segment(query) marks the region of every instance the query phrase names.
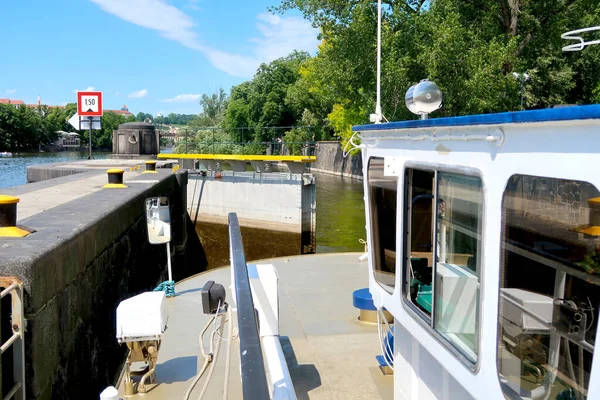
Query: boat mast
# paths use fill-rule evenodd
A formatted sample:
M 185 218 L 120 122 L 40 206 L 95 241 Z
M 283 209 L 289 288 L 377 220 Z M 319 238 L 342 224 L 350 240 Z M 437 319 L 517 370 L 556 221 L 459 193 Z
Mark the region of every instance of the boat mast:
M 381 91 L 380 87 L 381 85 L 380 79 L 381 71 L 381 0 L 378 0 L 378 12 L 377 35 L 377 83 L 376 106 L 375 111 L 376 117 L 374 123 L 381 123 L 382 117 L 382 113 L 380 101 Z

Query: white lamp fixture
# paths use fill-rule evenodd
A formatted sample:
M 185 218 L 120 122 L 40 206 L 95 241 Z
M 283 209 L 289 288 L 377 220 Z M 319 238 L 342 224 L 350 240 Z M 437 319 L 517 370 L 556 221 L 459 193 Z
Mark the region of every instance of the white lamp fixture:
M 131 363 L 136 362 L 147 362 L 148 370 L 142 377 L 138 386 L 138 390 L 141 394 L 146 392 L 145 384 L 147 379 L 153 382 L 162 336 L 166 329 L 168 316 L 166 310 L 165 291 L 143 293 L 123 301 L 117 306 L 117 332 L 116 336 L 119 343 L 126 343 L 129 351 L 126 362 L 124 381 L 126 395 L 134 395 L 134 385 L 131 375 Z
M 434 82 L 424 79 L 417 84 L 410 87 L 407 91 L 405 97 L 405 103 L 407 107 L 412 113 L 420 115 L 422 119 L 428 119 L 428 114 L 440 108 L 442 104 L 442 93 L 439 87 Z

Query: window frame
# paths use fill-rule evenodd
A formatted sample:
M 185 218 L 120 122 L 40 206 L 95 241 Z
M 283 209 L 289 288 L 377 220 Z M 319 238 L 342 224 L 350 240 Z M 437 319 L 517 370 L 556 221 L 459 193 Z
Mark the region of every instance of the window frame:
M 486 218 L 486 188 L 484 176 L 480 169 L 471 167 L 455 166 L 446 164 L 411 161 L 406 161 L 402 168 L 402 178 L 398 181 L 403 192 L 402 229 L 402 265 L 400 265 L 401 280 L 400 282 L 401 290 L 400 294 L 402 306 L 405 312 L 424 329 L 439 343 L 474 374 L 478 373 L 481 367 L 482 357 L 482 337 L 481 332 L 483 317 L 484 279 L 484 272 L 486 259 L 484 238 L 487 225 Z M 434 172 L 434 183 L 433 187 L 434 199 L 434 204 L 437 205 L 438 197 L 438 172 L 457 174 L 477 178 L 482 182 L 482 200 L 481 207 L 482 211 L 479 223 L 481 228 L 480 255 L 479 291 L 478 310 L 476 321 L 478 327 L 477 342 L 477 358 L 474 362 L 458 349 L 456 345 L 435 329 L 435 279 L 432 279 L 432 315 L 429 316 L 412 303 L 407 282 L 408 272 L 408 259 L 410 252 L 410 241 L 409 236 L 412 219 L 409 212 L 409 191 L 407 176 L 409 170 L 416 170 Z M 437 207 L 433 209 L 433 244 L 432 253 L 433 259 L 432 274 L 435 278 L 437 251 Z
M 387 287 L 378 280 L 377 275 L 377 271 L 375 267 L 375 259 L 371 260 L 372 256 L 368 258 L 372 268 L 372 275 L 373 279 L 380 289 L 384 291 L 385 294 L 392 296 L 397 292 L 399 272 L 398 256 L 401 250 L 398 246 L 398 235 L 403 233 L 398 228 L 399 226 L 398 221 L 399 215 L 398 211 L 399 207 L 400 184 L 401 180 L 399 176 L 390 176 L 390 178 L 394 178 L 396 189 L 396 217 L 394 222 L 396 234 L 396 254 L 394 280 L 394 286 L 390 288 Z M 367 175 L 365 180 L 367 189 L 365 197 L 367 198 L 368 210 L 364 210 L 368 213 L 369 229 L 368 236 L 369 234 L 368 249 L 372 255 L 376 254 L 374 235 L 375 228 L 372 216 L 373 214 L 372 204 L 374 199 L 371 198 L 371 182 L 369 178 L 369 170 L 372 159 L 381 159 L 385 165 L 386 155 L 376 154 L 368 157 L 367 164 Z

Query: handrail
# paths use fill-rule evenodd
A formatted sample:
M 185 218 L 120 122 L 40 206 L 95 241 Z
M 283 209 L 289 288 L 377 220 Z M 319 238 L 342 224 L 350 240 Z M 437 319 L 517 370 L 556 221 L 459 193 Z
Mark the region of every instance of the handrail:
M 0 299 L 10 294 L 11 296 L 11 325 L 13 333 L 11 337 L 0 346 L 0 353 L 4 353 L 10 346 L 13 346 L 13 370 L 15 382 L 14 384 L 3 400 L 7 400 L 12 398 L 22 400 L 26 399 L 25 392 L 25 372 L 24 337 L 25 326 L 24 311 L 23 286 L 22 282 L 18 279 L 14 277 L 0 277 L 0 287 L 6 287 L 0 293 Z
M 238 324 L 238 334 L 240 342 L 240 351 L 243 400 L 266 400 L 270 398 L 260 340 L 256 312 L 254 306 L 239 224 L 236 213 L 228 213 L 229 227 L 230 260 L 233 273 L 237 308 Z

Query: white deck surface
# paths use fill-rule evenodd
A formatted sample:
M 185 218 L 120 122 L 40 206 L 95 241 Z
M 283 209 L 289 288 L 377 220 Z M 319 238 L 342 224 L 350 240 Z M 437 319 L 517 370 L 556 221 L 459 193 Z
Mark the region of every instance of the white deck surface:
M 298 399 L 393 399 L 393 376 L 383 376 L 374 357 L 381 353 L 377 336 L 377 326 L 357 321 L 358 311 L 352 305 L 352 292 L 368 285 L 367 264 L 358 261 L 359 253 L 344 253 L 289 257 L 260 261 L 255 264 L 274 264 L 279 275 L 280 317 L 280 341 L 284 350 Z M 230 268 L 226 267 L 205 272 L 180 282 L 176 286 L 177 297 L 167 299 L 169 316 L 168 327 L 161 344 L 155 383 L 146 395 L 134 395 L 128 399 L 181 399 L 197 372 L 197 362 L 200 355 L 198 336 L 207 319 L 202 313 L 200 290 L 208 279 L 223 284 L 228 290 L 228 301 L 231 302 L 230 281 Z M 239 341 L 233 341 L 232 348 L 229 399 L 242 399 L 239 358 Z M 216 400 L 222 398 L 225 352 L 224 341 L 212 380 L 204 399 Z M 204 381 L 203 377 L 189 399 L 197 399 Z M 121 383 L 118 390 L 124 399 L 124 388 Z M 238 317 L 234 312 L 235 327 Z

